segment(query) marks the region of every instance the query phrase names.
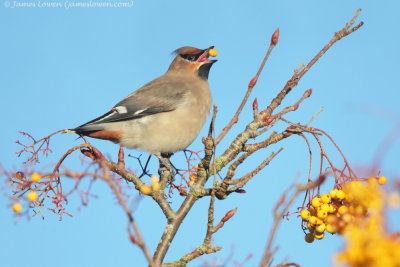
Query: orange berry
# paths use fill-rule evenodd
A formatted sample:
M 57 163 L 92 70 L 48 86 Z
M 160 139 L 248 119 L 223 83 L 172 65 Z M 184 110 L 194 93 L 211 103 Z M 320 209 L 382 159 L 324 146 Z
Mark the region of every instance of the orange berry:
M 323 233 L 325 231 L 326 227 L 326 225 L 322 223 L 323 224 L 318 225 L 315 229 L 318 233 Z
M 318 210 L 317 217 L 320 219 L 324 219 L 328 216 L 328 212 L 324 210 L 320 210 L 319 212 Z
M 192 180 L 188 182 L 188 186 L 191 187 L 193 186 L 194 182 L 194 180 Z
M 329 194 L 331 198 L 336 198 L 336 196 L 338 189 L 335 188 L 335 189 L 330 190 Z
M 33 202 L 37 200 L 38 198 L 38 194 L 34 191 L 30 190 L 32 191 L 29 191 L 26 197 L 27 197 L 28 201 Z
M 329 211 L 327 212 L 332 213 L 334 213 L 336 211 L 336 207 L 332 204 L 329 204 Z
M 338 208 L 338 213 L 342 215 L 343 215 L 348 212 L 348 208 L 345 206 L 343 205 Z
M 197 176 L 195 174 L 191 174 L 190 176 L 189 174 L 189 180 L 191 181 L 195 181 Z
M 210 49 L 208 52 L 209 56 L 214 57 L 218 55 L 218 50 L 216 49 Z
M 378 184 L 382 185 L 386 184 L 387 179 L 386 178 L 385 176 L 380 176 L 378 179 Z
M 328 204 L 331 200 L 331 196 L 328 194 L 324 194 L 320 196 L 322 203 Z
M 37 182 L 41 180 L 42 179 L 41 175 L 35 172 L 31 174 L 31 181 L 33 182 Z
M 346 193 L 342 190 L 338 190 L 336 193 L 335 199 L 336 198 L 340 200 L 342 200 L 346 197 Z
M 152 191 L 156 191 L 160 190 L 160 184 L 158 183 L 154 183 L 156 184 L 152 184 L 151 189 L 152 187 Z
M 21 204 L 17 202 L 13 204 L 12 207 L 13 211 L 16 213 L 21 213 L 23 208 Z
M 327 224 L 326 227 L 326 231 L 329 233 L 333 234 L 337 232 L 337 227 L 333 225 L 329 224 Z
M 337 216 L 332 214 L 330 214 L 330 216 L 329 214 L 325 220 L 324 220 L 326 224 L 335 224 L 338 220 Z
M 345 197 L 345 200 L 350 203 L 353 202 L 354 202 L 354 197 L 353 193 L 349 192 L 351 193 L 347 193 Z M 356 192 L 358 191 L 354 191 L 352 192 Z
M 151 184 L 155 184 L 159 182 L 159 178 L 155 176 L 153 176 L 150 178 Z
M 140 186 L 140 189 L 139 189 L 142 194 L 148 195 L 152 192 L 152 188 L 150 186 L 146 185 L 144 185 Z
M 317 197 L 314 197 L 311 202 L 311 203 L 313 207 L 318 208 L 320 205 L 321 207 L 322 202 L 321 204 L 321 199 Z
M 151 185 L 152 191 L 158 191 L 160 188 L 159 178 L 155 176 L 154 176 L 150 179 L 152 186 Z
M 367 208 L 361 205 L 357 205 L 354 210 L 354 213 L 357 215 L 366 215 L 368 211 Z
M 303 220 L 307 220 L 310 216 L 310 212 L 307 210 L 303 210 L 300 212 L 300 216 Z
M 318 234 L 314 235 L 315 239 L 320 240 L 324 238 L 324 233 L 320 233 L 322 234 Z
M 310 224 L 315 225 L 318 223 L 318 218 L 314 216 L 311 216 L 308 221 L 309 221 Z
M 342 221 L 346 223 L 350 223 L 350 222 L 354 221 L 354 217 L 349 213 L 345 213 L 347 214 L 343 214 L 342 217 Z
M 329 204 L 324 204 L 326 203 L 322 204 L 319 208 L 319 210 L 323 210 L 327 212 L 329 212 L 330 208 Z

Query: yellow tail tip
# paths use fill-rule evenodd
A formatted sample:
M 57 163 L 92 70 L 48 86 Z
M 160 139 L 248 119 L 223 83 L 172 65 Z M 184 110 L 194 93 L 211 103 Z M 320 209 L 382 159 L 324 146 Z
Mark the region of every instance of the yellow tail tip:
M 67 129 L 66 130 L 65 128 L 64 133 L 76 133 L 76 131 Z

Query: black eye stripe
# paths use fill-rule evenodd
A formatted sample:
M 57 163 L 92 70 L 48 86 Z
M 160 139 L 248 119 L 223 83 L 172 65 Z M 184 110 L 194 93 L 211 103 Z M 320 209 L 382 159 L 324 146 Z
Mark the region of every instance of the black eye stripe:
M 204 53 L 202 52 L 201 52 L 197 54 L 182 54 L 181 57 L 187 60 L 191 61 L 195 61 Z
M 196 56 L 195 55 L 187 54 L 186 55 L 182 55 L 182 57 L 190 61 L 195 61 L 196 60 Z

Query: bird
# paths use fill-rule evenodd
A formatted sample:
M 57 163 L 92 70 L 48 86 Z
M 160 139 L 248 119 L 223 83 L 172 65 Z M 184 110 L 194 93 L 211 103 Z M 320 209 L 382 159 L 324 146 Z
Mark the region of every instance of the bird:
M 103 115 L 75 128 L 67 130 L 82 136 L 86 136 L 94 138 L 108 140 L 119 144 L 123 147 L 136 149 L 153 154 L 158 157 L 163 154 L 169 154 L 186 149 L 198 135 L 209 115 L 212 103 L 212 98 L 208 78 L 210 69 L 217 60 L 211 60 L 209 56 L 215 56 L 217 51 L 214 46 L 204 49 L 199 49 L 194 47 L 186 46 L 174 51 L 175 57 L 165 74 L 149 82 L 120 101 Z

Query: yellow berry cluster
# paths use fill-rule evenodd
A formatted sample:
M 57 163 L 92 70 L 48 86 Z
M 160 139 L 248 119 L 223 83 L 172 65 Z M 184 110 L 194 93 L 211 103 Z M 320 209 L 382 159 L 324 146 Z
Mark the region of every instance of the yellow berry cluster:
M 160 189 L 159 177 L 154 176 L 150 178 L 151 184 L 151 186 L 144 184 L 141 186 L 140 186 L 139 190 L 142 194 L 149 195 L 155 191 L 161 190 Z
M 343 235 L 345 245 L 340 253 L 336 255 L 336 260 L 339 265 L 352 266 L 373 267 L 400 266 L 400 241 L 398 232 L 392 230 L 388 227 L 386 214 L 388 201 L 388 196 L 386 192 L 378 187 L 386 182 L 386 178 L 383 176 L 379 177 L 374 177 L 367 179 L 369 183 L 354 182 L 346 183 L 343 187 L 346 193 L 351 196 L 352 202 L 368 208 L 368 216 L 362 217 L 354 217 L 353 221 L 347 225 Z
M 32 203 L 38 200 L 39 196 L 37 192 L 34 190 L 29 190 L 26 196 L 26 199 L 30 202 Z M 18 214 L 22 213 L 23 209 L 23 205 L 19 202 L 17 201 L 13 203 L 12 208 L 13 212 L 17 213 Z M 31 183 L 35 183 L 39 182 L 42 178 L 41 175 L 35 172 L 31 174 L 30 184 Z
M 26 198 L 29 202 L 33 202 L 37 201 L 39 196 L 38 195 L 35 190 L 30 190 L 26 196 Z M 13 202 L 12 209 L 13 211 L 18 214 L 22 212 L 23 211 L 23 207 L 21 203 L 19 202 L 15 202 L 14 204 Z
M 358 181 L 353 181 L 344 185 L 341 189 L 335 188 L 326 193 L 312 199 L 307 208 L 300 211 L 300 216 L 303 222 L 303 225 L 308 232 L 305 236 L 305 241 L 309 243 L 313 242 L 315 239 L 319 240 L 325 237 L 325 232 L 332 234 L 338 233 L 342 234 L 347 225 L 359 217 L 364 217 L 367 215 L 370 205 L 362 202 L 359 197 L 355 197 L 354 192 L 354 187 L 362 186 L 362 182 Z M 368 184 L 375 184 L 376 182 L 381 185 L 386 184 L 386 179 L 383 175 L 379 177 L 372 177 L 368 179 Z

